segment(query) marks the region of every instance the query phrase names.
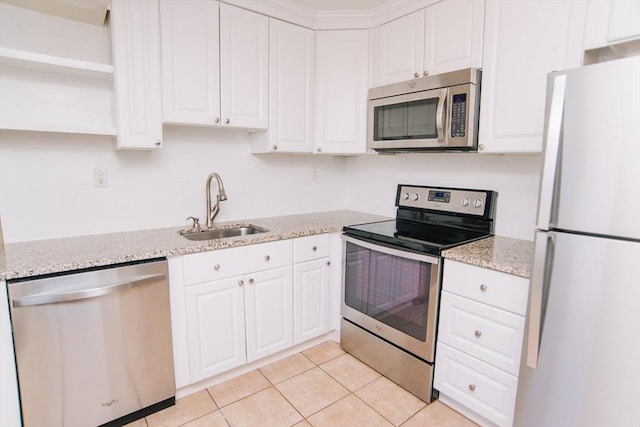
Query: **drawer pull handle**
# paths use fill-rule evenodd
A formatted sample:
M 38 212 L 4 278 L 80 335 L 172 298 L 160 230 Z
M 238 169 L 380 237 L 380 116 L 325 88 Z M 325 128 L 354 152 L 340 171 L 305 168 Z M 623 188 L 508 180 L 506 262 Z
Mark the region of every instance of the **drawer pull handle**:
M 214 270 L 218 271 L 220 269 L 220 265 L 219 264 L 215 264 L 214 266 Z
M 482 332 L 478 330 L 475 330 L 474 335 L 478 338 L 480 338 L 482 334 Z
M 312 247 L 312 251 L 315 251 L 313 252 L 317 251 L 317 247 L 315 246 L 314 246 Z
M 248 282 L 250 285 L 254 284 L 254 279 L 252 278 L 250 278 Z
M 269 261 L 270 259 L 270 257 L 271 256 L 267 255 L 264 257 L 265 261 Z
M 474 392 L 476 388 L 476 385 L 474 384 L 470 384 L 468 387 L 471 392 Z
M 244 285 L 244 281 L 243 280 L 240 280 L 239 279 L 238 284 L 240 287 Z
M 480 290 L 483 292 L 485 292 L 487 289 L 488 288 L 486 284 L 481 284 L 480 286 Z

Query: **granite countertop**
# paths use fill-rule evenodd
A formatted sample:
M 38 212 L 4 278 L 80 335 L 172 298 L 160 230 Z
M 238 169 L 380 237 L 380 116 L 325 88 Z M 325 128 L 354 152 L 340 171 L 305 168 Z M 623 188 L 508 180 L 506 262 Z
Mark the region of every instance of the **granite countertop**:
M 478 266 L 527 278 L 530 277 L 533 258 L 533 242 L 531 241 L 499 236 L 494 236 L 484 239 L 443 251 L 442 255 L 446 258 Z
M 10 243 L 0 246 L 0 280 L 21 278 L 161 257 L 194 253 L 232 247 L 249 245 L 325 233 L 340 232 L 345 225 L 387 220 L 392 218 L 352 211 L 343 210 L 316 213 L 252 219 L 216 223 L 216 226 L 223 227 L 235 224 L 251 224 L 268 229 L 265 233 L 206 241 L 190 241 L 176 233 L 185 227 L 176 227 L 104 234 L 24 242 Z

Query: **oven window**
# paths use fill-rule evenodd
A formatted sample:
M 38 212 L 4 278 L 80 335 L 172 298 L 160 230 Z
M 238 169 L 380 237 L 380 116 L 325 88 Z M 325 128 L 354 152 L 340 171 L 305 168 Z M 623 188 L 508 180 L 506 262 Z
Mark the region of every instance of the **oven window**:
M 345 304 L 358 311 L 407 334 L 421 341 L 426 341 L 427 317 L 429 298 L 429 290 L 432 264 L 399 257 L 372 250 L 347 242 L 345 272 Z
M 437 98 L 379 106 L 374 108 L 374 140 L 379 141 L 387 140 L 410 139 L 433 139 L 438 137 L 436 125 Z

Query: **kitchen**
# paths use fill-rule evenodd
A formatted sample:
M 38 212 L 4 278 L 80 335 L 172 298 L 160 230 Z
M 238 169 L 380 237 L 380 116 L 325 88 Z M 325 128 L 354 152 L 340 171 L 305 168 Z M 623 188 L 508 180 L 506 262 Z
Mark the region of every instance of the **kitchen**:
M 515 155 L 509 152 L 539 152 L 542 141 L 544 80 L 541 76 L 538 89 L 532 88 L 541 104 L 527 107 L 540 114 L 532 122 L 516 123 L 526 130 L 506 128 L 516 142 L 519 133 L 532 134 L 538 145 L 531 148 L 528 141 L 522 142 L 524 149 L 497 147 L 495 154 L 475 153 L 424 153 L 389 156 L 367 155 L 340 157 L 322 154 L 310 155 L 276 154 L 251 155 L 253 137 L 240 130 L 164 125 L 161 150 L 114 151 L 111 136 L 3 130 L 0 139 L 0 201 L 4 239 L 6 243 L 73 236 L 177 226 L 189 215 L 202 217 L 204 180 L 210 172 L 216 171 L 223 177 L 228 198 L 222 205 L 216 221 L 240 221 L 244 219 L 347 209 L 388 216 L 395 215 L 393 200 L 397 184 L 404 182 L 459 187 L 487 188 L 499 192 L 495 229 L 497 235 L 528 240 L 533 240 L 541 154 Z M 390 20 L 419 10 L 433 2 L 403 2 L 386 12 L 385 19 Z M 576 10 L 561 6 L 564 16 L 575 16 L 577 22 L 595 20 L 585 5 L 575 3 Z M 546 72 L 578 65 L 582 59 L 582 48 L 577 48 L 569 60 L 554 64 Z M 94 187 L 95 168 L 107 169 L 107 187 Z M 95 61 L 108 56 L 107 50 L 100 52 L 90 52 Z M 315 26 L 286 15 L 287 20 L 311 27 Z M 515 46 L 505 46 L 505 52 L 517 47 L 518 40 L 514 40 Z M 515 58 L 507 66 L 513 67 L 521 59 Z M 501 124 L 503 133 L 509 116 Z M 599 46 L 597 41 L 590 41 L 592 46 Z M 383 23 L 379 16 L 375 26 Z M 492 16 L 485 11 L 485 20 Z

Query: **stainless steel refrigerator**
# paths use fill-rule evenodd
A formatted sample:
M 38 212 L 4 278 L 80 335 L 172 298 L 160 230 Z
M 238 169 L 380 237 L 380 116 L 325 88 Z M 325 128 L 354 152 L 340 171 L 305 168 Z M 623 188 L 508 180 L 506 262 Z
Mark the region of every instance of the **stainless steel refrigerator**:
M 535 241 L 535 256 L 531 282 L 527 332 L 523 363 L 520 370 L 514 425 L 543 427 L 602 426 L 640 426 L 640 57 L 633 57 L 550 74 L 548 80 L 544 156 Z

